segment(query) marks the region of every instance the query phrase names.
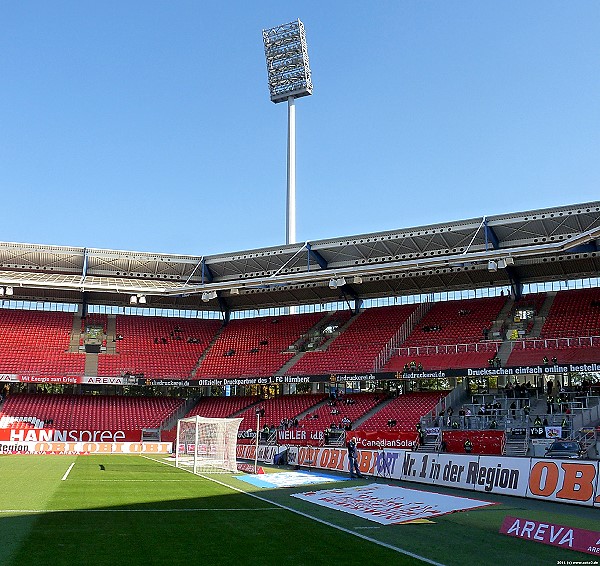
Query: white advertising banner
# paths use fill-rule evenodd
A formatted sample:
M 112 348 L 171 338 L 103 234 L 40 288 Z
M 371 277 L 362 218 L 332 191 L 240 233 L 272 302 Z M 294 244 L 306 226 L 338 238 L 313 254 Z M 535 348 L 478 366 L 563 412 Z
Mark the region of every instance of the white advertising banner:
M 405 523 L 421 519 L 426 519 L 448 513 L 492 505 L 493 503 L 467 498 L 444 495 L 432 492 L 428 492 L 381 484 L 371 484 L 357 487 L 306 492 L 292 495 L 296 498 L 358 516 L 385 525 Z
M 360 450 L 358 459 L 361 472 L 370 477 L 400 480 L 473 490 L 483 493 L 490 493 L 552 500 L 565 503 L 600 507 L 600 462 L 584 460 L 560 460 L 452 454 L 446 453 L 423 453 L 406 450 Z M 298 466 L 333 470 L 348 473 L 347 450 L 340 448 L 288 447 L 288 464 Z
M 458 455 L 458 454 L 406 452 L 404 456 L 402 471 L 402 479 L 409 481 L 467 489 L 473 489 L 473 481 L 469 477 L 469 472 L 477 462 L 479 456 Z
M 477 464 L 471 465 L 468 471 L 468 479 L 473 481 L 475 490 L 484 492 L 525 497 L 527 492 L 530 463 L 530 458 L 512 458 L 497 456 L 479 456 Z

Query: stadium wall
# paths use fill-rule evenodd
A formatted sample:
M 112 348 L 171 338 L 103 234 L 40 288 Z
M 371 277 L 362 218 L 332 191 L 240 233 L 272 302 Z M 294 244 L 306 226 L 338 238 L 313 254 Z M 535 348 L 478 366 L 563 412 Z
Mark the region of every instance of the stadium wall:
M 419 453 L 407 450 L 359 450 L 359 465 L 362 473 L 368 476 L 470 490 L 480 492 L 554 501 L 579 505 L 600 507 L 600 463 L 595 461 L 575 460 L 556 460 L 533 458 L 514 458 L 498 456 Z M 341 448 L 287 446 L 287 463 L 292 465 L 343 472 L 348 472 L 347 449 Z M 273 447 L 259 446 L 259 458 L 263 462 L 272 463 L 276 452 Z M 255 446 L 238 446 L 238 458 L 253 460 Z

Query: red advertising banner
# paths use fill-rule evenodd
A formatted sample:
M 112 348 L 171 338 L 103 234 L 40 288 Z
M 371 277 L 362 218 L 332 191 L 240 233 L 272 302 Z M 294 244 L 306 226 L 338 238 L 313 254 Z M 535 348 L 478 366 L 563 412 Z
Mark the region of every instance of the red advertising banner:
M 25 455 L 37 455 L 41 454 L 66 455 L 113 454 L 169 454 L 172 450 L 172 443 L 168 442 L 163 443 L 155 442 L 45 442 L 26 442 L 19 443 L 9 443 L 5 444 L 0 441 L 0 455 L 10 455 L 14 454 Z
M 446 451 L 450 453 L 465 453 L 464 443 L 468 439 L 470 440 L 473 454 L 501 455 L 503 452 L 503 447 L 505 440 L 505 430 L 445 430 L 443 433 L 443 440 L 446 444 Z
M 0 428 L 0 441 L 9 442 L 137 442 L 141 441 L 142 435 L 142 430 L 130 430 L 126 431 L 120 430 L 115 431 L 81 430 L 63 430 L 51 428 Z
M 346 434 L 346 441 L 348 442 L 350 438 L 356 438 L 357 448 L 362 449 L 411 449 L 418 441 L 418 432 L 394 431 L 348 431 Z
M 499 533 L 506 535 L 567 549 L 594 555 L 600 555 L 600 531 L 592 531 L 549 523 L 507 516 L 502 523 Z

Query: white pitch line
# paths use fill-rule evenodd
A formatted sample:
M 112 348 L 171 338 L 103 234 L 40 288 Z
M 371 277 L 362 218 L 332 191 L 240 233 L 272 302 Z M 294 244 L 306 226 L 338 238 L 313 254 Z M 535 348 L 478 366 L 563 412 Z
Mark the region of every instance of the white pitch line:
M 227 484 L 210 477 L 201 474 L 197 474 L 198 476 L 238 492 L 276 506 L 291 512 L 333 528 L 386 548 L 422 561 L 435 566 L 445 566 L 444 564 L 437 562 L 404 549 L 367 536 L 350 529 L 348 529 L 317 517 L 290 507 L 283 505 L 262 497 L 255 494 Z M 143 455 L 142 457 L 153 461 L 174 467 L 174 464 L 165 462 Z M 183 470 L 193 474 L 192 471 L 183 469 Z
M 140 482 L 163 483 L 189 483 L 195 481 L 191 479 L 179 480 L 133 480 L 131 479 L 127 480 L 125 479 L 121 480 L 117 479 L 111 480 L 95 480 L 80 479 L 76 480 L 70 480 L 80 483 L 111 483 L 115 482 L 119 483 L 124 482 Z
M 63 476 L 61 480 L 61 481 L 65 481 L 67 478 L 70 472 L 74 466 L 75 464 L 75 462 L 73 462 L 69 467 Z
M 230 511 L 249 512 L 260 511 L 276 511 L 280 509 L 270 507 L 264 508 L 208 508 L 190 508 L 150 509 L 55 509 L 51 510 L 45 509 L 41 510 L 29 509 L 0 509 L 0 514 L 35 514 L 58 513 L 144 513 L 148 512 L 157 513 L 197 512 Z

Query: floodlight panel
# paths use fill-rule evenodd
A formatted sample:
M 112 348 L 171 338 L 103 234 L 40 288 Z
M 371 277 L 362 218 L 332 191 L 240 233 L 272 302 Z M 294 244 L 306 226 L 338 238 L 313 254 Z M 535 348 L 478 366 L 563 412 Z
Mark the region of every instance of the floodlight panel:
M 302 22 L 298 20 L 263 31 L 263 37 L 268 76 L 268 80 L 271 99 L 274 103 L 285 101 L 290 97 L 294 98 L 311 95 L 313 88 L 309 63 L 305 32 Z

